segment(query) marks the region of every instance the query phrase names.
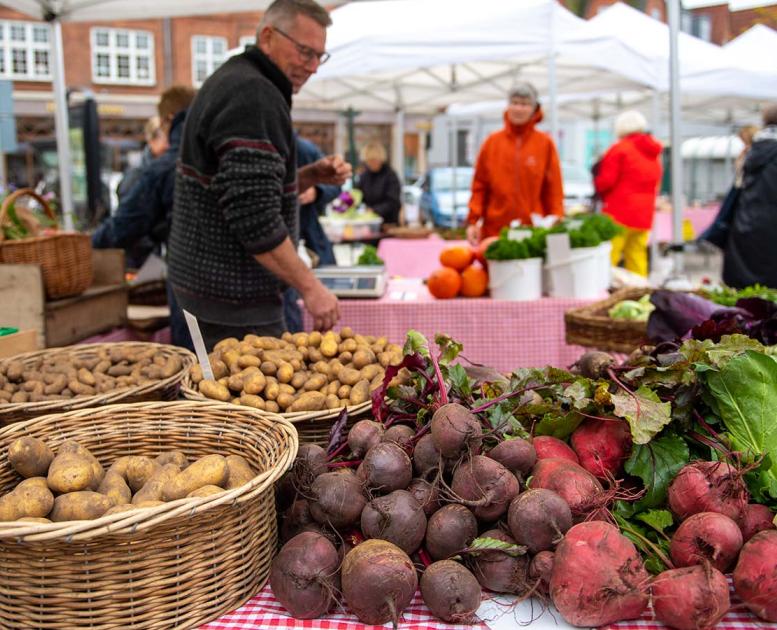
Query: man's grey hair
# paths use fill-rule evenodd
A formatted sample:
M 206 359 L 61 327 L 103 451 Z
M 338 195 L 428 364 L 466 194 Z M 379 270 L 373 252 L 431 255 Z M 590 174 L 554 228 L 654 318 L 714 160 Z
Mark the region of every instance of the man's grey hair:
M 313 0 L 275 0 L 264 13 L 257 28 L 257 37 L 265 26 L 275 26 L 284 29 L 290 29 L 298 15 L 304 15 L 310 18 L 325 28 L 333 24 L 330 15 L 323 7 Z
M 762 110 L 763 126 L 777 125 L 777 103 L 772 103 L 774 104 L 765 105 Z
M 519 82 L 510 89 L 508 96 L 508 102 L 515 98 L 525 98 L 531 100 L 535 106 L 538 102 L 538 93 L 535 87 L 530 82 Z

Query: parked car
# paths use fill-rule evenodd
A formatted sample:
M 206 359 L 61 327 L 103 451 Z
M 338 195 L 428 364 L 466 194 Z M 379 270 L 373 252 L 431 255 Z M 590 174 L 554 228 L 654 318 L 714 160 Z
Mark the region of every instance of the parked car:
M 564 196 L 564 204 L 565 212 L 585 210 L 589 209 L 594 191 L 592 176 L 589 170 L 576 164 L 570 163 L 562 163 L 562 172 Z
M 421 213 L 425 219 L 431 219 L 435 226 L 444 227 L 458 227 L 464 224 L 467 214 L 474 168 L 461 167 L 442 167 L 432 168 L 418 183 L 423 191 L 420 200 Z

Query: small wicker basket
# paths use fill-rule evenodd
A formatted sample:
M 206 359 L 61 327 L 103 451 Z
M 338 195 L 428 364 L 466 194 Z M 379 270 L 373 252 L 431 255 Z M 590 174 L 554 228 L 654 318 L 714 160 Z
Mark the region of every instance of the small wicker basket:
M 49 299 L 58 299 L 82 294 L 92 283 L 92 254 L 91 239 L 89 235 L 71 232 L 58 232 L 49 235 L 32 237 L 16 240 L 0 240 L 0 262 L 15 264 L 40 264 L 46 294 Z M 31 189 L 22 188 L 6 196 L 0 207 L 0 228 L 8 219 L 9 208 L 19 198 L 29 196 L 39 202 L 50 219 L 56 222 L 56 216 L 48 202 Z
M 140 386 L 126 388 L 92 396 L 40 402 L 14 403 L 0 403 L 0 426 L 29 419 L 46 414 L 55 413 L 116 403 L 126 403 L 159 400 L 172 400 L 177 397 L 181 380 L 197 359 L 190 351 L 176 346 L 143 342 L 122 342 L 107 344 L 86 344 L 47 349 L 9 357 L 0 361 L 0 368 L 12 361 L 21 361 L 27 365 L 34 365 L 42 356 L 47 358 L 60 355 L 70 358 L 90 359 L 96 356 L 101 349 L 115 347 L 134 349 L 140 348 L 147 349 L 153 348 L 163 356 L 178 355 L 182 361 L 182 369 L 171 377 Z
M 613 320 L 608 313 L 610 308 L 624 300 L 637 300 L 652 290 L 646 288 L 625 288 L 615 292 L 607 299 L 565 312 L 566 344 L 587 346 L 610 352 L 629 353 L 647 342 L 647 322 Z
M 179 402 L 118 405 L 46 416 L 0 429 L 0 492 L 8 492 L 19 480 L 5 457 L 9 443 L 24 435 L 39 437 L 54 449 L 65 440 L 74 439 L 86 447 L 106 466 L 122 455 L 154 455 L 179 448 L 192 460 L 208 454 L 242 455 L 258 473 L 255 478 L 239 488 L 203 498 L 189 498 L 92 520 L 45 524 L 12 522 L 0 523 L 0 627 L 11 629 L 132 628 L 161 630 L 196 627 L 239 607 L 264 586 L 277 546 L 276 514 L 273 484 L 291 465 L 298 449 L 296 429 L 287 421 L 234 405 Z

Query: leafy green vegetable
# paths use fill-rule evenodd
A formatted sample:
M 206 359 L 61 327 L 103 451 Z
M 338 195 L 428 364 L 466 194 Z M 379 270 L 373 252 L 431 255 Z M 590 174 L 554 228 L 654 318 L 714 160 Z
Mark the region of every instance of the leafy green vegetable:
M 726 306 L 735 306 L 737 301 L 740 299 L 756 297 L 774 302 L 777 302 L 777 290 L 757 284 L 741 289 L 736 289 L 728 287 L 722 287 L 710 290 L 704 291 L 704 297 L 716 303 Z
M 484 255 L 487 260 L 520 260 L 534 257 L 526 240 L 518 241 L 505 238 L 499 238 L 488 246 Z
M 672 513 L 667 510 L 655 510 L 653 509 L 637 514 L 635 518 L 645 523 L 661 534 L 665 534 L 665 530 L 672 527 L 674 523 Z
M 385 265 L 384 261 L 377 255 L 377 249 L 371 245 L 366 245 L 364 248 L 357 261 L 357 265 L 362 266 L 381 266 Z
M 745 353 L 731 359 L 720 370 L 710 370 L 704 373 L 707 390 L 714 402 L 714 407 L 724 424 L 733 447 L 737 450 L 756 456 L 766 456 L 777 453 L 777 423 L 774 418 L 777 407 L 777 363 L 773 358 L 748 349 Z M 763 462 L 757 475 L 757 490 L 777 500 L 777 459 L 770 457 Z
M 424 357 L 430 357 L 428 341 L 423 334 L 414 330 L 408 331 L 405 343 L 403 347 L 403 354 L 406 355 L 419 354 Z
M 632 393 L 626 392 L 619 392 L 610 396 L 615 409 L 614 414 L 628 421 L 630 426 L 633 442 L 638 445 L 646 444 L 671 421 L 671 404 L 660 400 L 655 392 L 644 385 Z
M 681 468 L 687 464 L 690 456 L 688 446 L 684 439 L 676 435 L 664 435 L 650 441 L 646 444 L 635 446 L 630 457 L 626 461 L 624 467 L 628 474 L 641 478 L 647 493 L 633 506 L 637 510 L 659 507 L 665 503 L 669 485 Z
M 526 547 L 512 543 L 506 542 L 498 539 L 487 537 L 480 537 L 474 539 L 468 546 L 466 551 L 471 554 L 476 554 L 477 552 L 492 551 L 500 551 L 510 556 L 516 557 L 521 556 L 526 554 Z

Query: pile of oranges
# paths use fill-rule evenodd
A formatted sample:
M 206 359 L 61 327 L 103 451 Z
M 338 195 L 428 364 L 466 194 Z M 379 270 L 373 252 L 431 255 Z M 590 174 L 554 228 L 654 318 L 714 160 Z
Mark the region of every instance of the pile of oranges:
M 442 267 L 434 271 L 427 279 L 428 291 L 435 297 L 439 299 L 447 299 L 459 296 L 466 297 L 480 297 L 486 294 L 488 289 L 488 277 L 485 261 L 483 257 L 484 247 L 473 248 L 463 245 L 458 245 L 446 249 L 441 252 L 439 259 Z

